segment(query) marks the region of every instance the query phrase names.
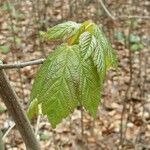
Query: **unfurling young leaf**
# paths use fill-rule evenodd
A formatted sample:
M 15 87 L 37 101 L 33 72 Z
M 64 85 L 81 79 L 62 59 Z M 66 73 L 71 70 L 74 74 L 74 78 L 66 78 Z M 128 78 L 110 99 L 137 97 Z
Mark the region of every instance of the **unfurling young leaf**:
M 4 53 L 5 54 L 9 52 L 10 50 L 9 46 L 1 46 L 0 44 L 0 52 Z
M 76 28 L 77 30 L 80 26 L 80 24 L 78 24 L 72 21 L 67 21 L 69 22 L 62 23 L 55 26 L 51 28 L 49 28 L 47 32 L 42 32 L 41 30 L 40 35 L 43 40 L 53 40 L 62 39 L 66 38 L 65 39 L 76 31 Z
M 38 115 L 38 102 L 37 98 L 36 98 L 32 100 L 28 109 L 27 114 L 28 117 L 31 118 L 35 115 Z
M 117 60 L 115 52 L 112 47 L 110 42 L 109 42 L 104 34 L 101 29 L 97 26 L 95 26 L 95 30 L 94 34 L 98 42 L 98 43 L 103 50 L 105 59 L 106 66 L 106 70 L 110 68 L 111 67 L 116 68 L 117 66 Z
M 94 51 L 97 45 L 97 43 L 96 39 L 93 35 L 88 32 L 84 32 L 83 35 L 82 33 L 79 39 L 79 45 L 81 46 L 81 50 L 83 54 L 84 59 L 86 59 L 90 57 Z
M 116 64 L 116 56 L 110 44 L 101 30 L 94 24 L 88 21 L 80 25 L 73 22 L 68 22 L 55 26 L 51 28 L 47 32 L 43 34 L 49 40 L 53 39 L 66 38 L 67 43 L 63 44 L 56 48 L 56 50 L 51 53 L 45 61 L 38 72 L 33 85 L 31 95 L 30 103 L 28 113 L 29 117 L 31 117 L 38 112 L 39 105 L 41 106 L 42 114 L 47 115 L 47 116 L 53 128 L 54 127 L 70 114 L 79 105 L 83 106 L 93 117 L 96 117 L 96 114 L 100 98 L 102 87 L 106 72 L 110 67 L 114 67 Z
M 79 29 L 74 32 L 75 33 L 71 35 L 68 39 L 68 44 L 71 45 L 75 44 L 79 44 L 79 38 L 82 33 L 86 32 L 93 33 L 94 29 L 94 24 L 89 21 L 86 21 L 81 24 Z

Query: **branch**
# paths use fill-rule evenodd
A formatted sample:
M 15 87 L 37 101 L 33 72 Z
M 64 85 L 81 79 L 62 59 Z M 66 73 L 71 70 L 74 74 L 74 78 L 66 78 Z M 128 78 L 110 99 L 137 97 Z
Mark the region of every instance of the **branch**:
M 18 68 L 16 69 L 21 68 L 28 66 L 42 64 L 43 63 L 45 59 L 37 59 L 39 60 L 34 60 L 20 63 L 10 64 L 0 64 L 0 69 L 11 69 Z
M 26 115 L 19 102 L 19 99 L 10 84 L 8 78 L 7 78 L 4 70 L 0 70 L 0 95 L 2 99 L 6 106 L 9 113 L 12 117 L 15 122 L 16 126 L 20 133 L 26 145 L 27 150 L 40 150 L 40 147 L 38 142 L 35 136 L 31 125 Z
M 117 17 L 117 19 L 148 19 L 149 21 L 150 17 L 150 16 L 139 16 L 141 15 L 137 16 L 132 15 L 134 16 L 130 15 L 132 16 L 124 16 L 126 15 Z
M 107 14 L 112 20 L 116 20 L 116 19 L 110 12 L 106 7 L 102 0 L 99 0 L 100 3 L 103 8 Z
M 8 129 L 5 133 L 2 138 L 3 141 L 5 141 L 5 139 L 10 132 L 15 126 L 15 123 L 13 123 Z

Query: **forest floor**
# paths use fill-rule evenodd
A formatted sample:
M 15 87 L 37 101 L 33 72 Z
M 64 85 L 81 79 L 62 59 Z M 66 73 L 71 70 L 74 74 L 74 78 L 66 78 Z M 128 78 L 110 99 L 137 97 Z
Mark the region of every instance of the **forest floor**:
M 150 2 L 147 0 L 135 3 L 131 0 L 127 1 L 108 0 L 106 5 L 112 15 L 116 17 L 115 21 L 112 17 L 108 16 L 101 4 L 96 1 L 89 0 L 82 2 L 83 1 L 55 0 L 53 3 L 45 1 L 31 2 L 27 0 L 23 1 L 14 1 L 14 3 L 0 2 L 0 59 L 5 63 L 17 63 L 46 57 L 55 47 L 59 42 L 54 42 L 42 43 L 38 37 L 38 31 L 42 30 L 45 31 L 47 27 L 69 20 L 78 22 L 82 22 L 86 20 L 90 20 L 102 26 L 108 38 L 111 42 L 117 53 L 118 59 L 118 71 L 111 70 L 107 73 L 107 77 L 105 83 L 102 93 L 102 98 L 98 110 L 96 119 L 94 121 L 87 112 L 83 110 L 83 119 L 81 119 L 81 110 L 77 109 L 66 119 L 53 130 L 46 117 L 40 116 L 38 125 L 37 136 L 40 141 L 42 150 L 51 150 L 55 149 L 70 150 L 115 150 L 119 149 L 130 150 L 146 150 L 150 149 L 150 62 Z M 17 69 L 5 70 L 11 83 L 20 99 L 23 108 L 27 111 L 27 106 L 29 99 L 33 80 L 39 67 L 40 66 L 28 66 L 21 69 Z M 4 139 L 6 150 L 24 150 L 25 148 L 21 137 L 15 126 Z M 0 100 L 0 128 L 4 134 L 13 124 L 13 120 L 9 115 L 6 108 L 1 99 Z M 35 129 L 37 129 L 37 118 L 31 121 Z

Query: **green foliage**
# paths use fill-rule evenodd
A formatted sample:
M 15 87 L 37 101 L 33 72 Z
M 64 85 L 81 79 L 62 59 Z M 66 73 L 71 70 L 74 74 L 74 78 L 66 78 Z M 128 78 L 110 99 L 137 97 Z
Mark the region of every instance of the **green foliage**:
M 0 105 L 0 114 L 4 113 L 6 110 L 7 110 L 4 106 Z
M 139 23 L 138 23 L 137 19 L 132 20 L 134 19 L 130 19 L 125 21 L 125 26 L 127 27 L 131 27 L 131 25 L 133 29 L 135 29 L 139 27 Z
M 125 37 L 125 35 L 121 32 L 116 32 L 115 31 L 114 36 L 120 43 L 125 44 L 125 40 L 129 40 L 128 41 L 130 45 L 130 49 L 133 53 L 134 52 L 138 51 L 144 48 L 144 45 L 143 45 L 139 36 L 135 34 L 131 34 L 127 37 Z
M 132 44 L 130 48 L 131 50 L 131 51 L 135 52 L 140 50 L 144 48 L 144 45 L 140 43 L 134 43 L 136 44 Z
M 50 139 L 51 137 L 48 133 L 50 132 L 46 132 L 46 133 L 42 131 L 40 134 L 40 141 L 45 141 Z
M 8 39 L 10 42 L 14 42 L 14 39 L 17 47 L 19 47 L 21 44 L 21 38 L 17 37 L 19 36 L 13 36 L 15 37 L 9 37 Z
M 73 34 L 69 37 L 67 42 L 68 42 L 69 45 L 78 44 L 79 44 L 79 39 L 81 34 L 85 32 L 93 33 L 94 28 L 94 24 L 88 21 L 86 21 L 80 25 L 80 28 L 75 31 L 74 34 Z
M 89 58 L 95 49 L 97 45 L 96 39 L 93 35 L 88 32 L 83 32 L 85 33 L 81 34 L 79 41 L 79 44 L 81 48 L 83 55 L 84 59 L 85 59 Z
M 27 114 L 30 119 L 31 117 L 38 114 L 38 102 L 37 98 L 36 98 L 32 100 L 30 104 L 30 108 L 28 109 L 28 113 Z
M 48 116 L 48 118 L 51 123 L 53 127 L 60 122 L 61 122 L 62 118 L 64 118 L 68 116 L 74 109 L 77 105 L 78 101 L 77 100 L 77 96 L 79 96 L 75 93 L 77 92 L 76 86 L 78 85 L 75 85 L 78 79 L 78 74 L 77 70 L 79 65 L 79 55 L 77 51 L 79 51 L 76 45 L 75 45 L 71 47 L 65 44 L 61 46 L 52 53 L 54 54 L 50 54 L 48 58 L 43 65 L 44 67 L 44 68 L 41 67 L 41 69 L 38 74 L 43 76 L 41 77 L 43 78 L 37 77 L 34 83 L 39 82 L 41 83 L 38 88 L 37 85 L 33 85 L 33 88 L 31 98 L 34 97 L 35 99 L 36 95 L 39 102 L 40 103 L 42 103 L 42 113 Z M 48 66 L 49 67 L 45 67 L 45 65 Z
M 131 35 L 130 33 L 129 38 L 130 43 L 136 43 L 140 42 L 140 37 L 136 35 L 132 34 Z
M 10 11 L 14 9 L 14 5 L 11 3 L 5 2 L 3 5 L 3 9 L 6 11 Z
M 100 99 L 100 91 L 102 86 L 101 81 L 101 80 L 97 71 L 97 69 L 95 65 L 94 64 L 93 60 L 90 58 L 85 61 L 82 60 L 81 66 L 79 88 L 80 94 L 81 92 L 79 99 L 81 106 L 83 106 L 95 119 L 98 106 Z
M 116 31 L 114 34 L 115 39 L 116 39 L 122 44 L 126 43 L 125 42 L 125 34 L 124 36 L 123 32 Z
M 0 46 L 0 52 L 4 53 L 5 54 L 9 52 L 10 50 L 9 46 L 5 46 L 4 44 L 4 46 Z
M 139 36 L 134 34 L 130 34 L 129 36 L 130 48 L 131 51 L 134 52 L 138 51 L 144 48 L 144 46 L 140 40 L 140 37 Z
M 38 113 L 39 105 L 41 106 L 42 114 L 47 115 L 48 118 L 53 128 L 71 113 L 79 105 L 83 106 L 93 117 L 96 117 L 96 114 L 99 102 L 103 83 L 106 72 L 110 67 L 116 67 L 116 56 L 110 44 L 107 40 L 104 34 L 99 27 L 92 23 L 87 21 L 82 24 L 78 24 L 70 21 L 55 26 L 49 29 L 46 33 L 42 34 L 45 40 L 50 40 L 66 38 L 65 39 L 67 43 L 62 44 L 53 51 L 48 57 L 43 64 L 38 72 L 33 85 L 31 94 L 31 98 L 29 107 L 28 112 L 29 117 L 31 117 Z M 57 31 L 55 35 L 53 31 Z
M 80 26 L 80 24 L 78 24 L 72 21 L 67 21 L 69 22 L 62 23 L 55 26 L 51 28 L 49 28 L 47 32 L 42 32 L 41 30 L 40 35 L 41 36 L 43 40 L 50 40 L 65 39 L 69 37 L 67 36 L 69 36 L 75 32 Z

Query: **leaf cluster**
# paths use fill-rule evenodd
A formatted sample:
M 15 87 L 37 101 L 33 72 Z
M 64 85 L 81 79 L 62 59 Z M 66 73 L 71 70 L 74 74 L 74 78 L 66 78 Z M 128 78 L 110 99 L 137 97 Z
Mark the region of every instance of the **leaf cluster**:
M 97 108 L 99 103 L 102 87 L 107 70 L 112 67 L 116 67 L 117 63 L 116 59 L 116 55 L 111 45 L 102 31 L 97 25 L 88 21 L 80 24 L 70 21 L 57 25 L 51 28 L 49 28 L 47 32 L 41 32 L 40 34 L 43 40 L 52 40 L 63 39 L 64 43 L 57 47 L 48 57 L 37 73 L 32 89 L 29 108 L 28 113 L 29 117 L 31 117 L 38 113 L 40 107 L 43 114 L 47 116 L 53 128 L 55 128 L 57 124 L 61 122 L 63 118 L 66 118 L 69 114 L 73 112 L 75 108 L 79 105 L 83 106 L 93 117 L 96 117 Z

